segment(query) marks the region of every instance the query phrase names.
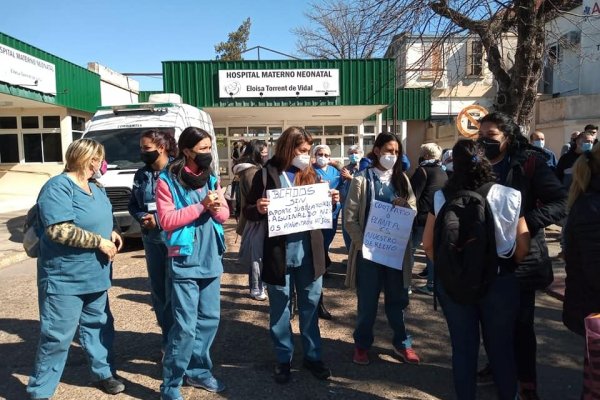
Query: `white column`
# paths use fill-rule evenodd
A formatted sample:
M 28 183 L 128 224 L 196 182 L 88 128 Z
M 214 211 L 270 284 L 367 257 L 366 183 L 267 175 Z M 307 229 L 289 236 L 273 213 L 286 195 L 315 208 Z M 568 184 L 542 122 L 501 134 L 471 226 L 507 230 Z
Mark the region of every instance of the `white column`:
M 406 153 L 407 139 L 407 121 L 398 121 L 398 125 L 397 127 L 403 149 Z
M 375 135 L 378 135 L 381 131 L 382 133 L 383 119 L 382 121 L 383 116 L 381 111 L 380 110 L 376 112 L 376 122 L 375 126 L 376 130 L 375 131 Z
M 63 163 L 65 159 L 65 154 L 68 146 L 71 144 L 73 135 L 72 134 L 72 121 L 70 115 L 61 115 L 60 127 L 62 154 Z

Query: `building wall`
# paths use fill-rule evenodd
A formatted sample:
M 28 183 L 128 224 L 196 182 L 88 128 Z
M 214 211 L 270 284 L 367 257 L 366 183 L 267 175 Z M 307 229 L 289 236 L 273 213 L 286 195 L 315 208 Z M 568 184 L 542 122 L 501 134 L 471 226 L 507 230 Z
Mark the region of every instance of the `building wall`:
M 139 82 L 129 77 L 125 76 L 102 65 L 95 62 L 88 63 L 88 69 L 100 75 L 101 83 L 100 81 L 101 99 L 102 105 L 114 105 L 133 104 L 138 103 L 139 87 Z

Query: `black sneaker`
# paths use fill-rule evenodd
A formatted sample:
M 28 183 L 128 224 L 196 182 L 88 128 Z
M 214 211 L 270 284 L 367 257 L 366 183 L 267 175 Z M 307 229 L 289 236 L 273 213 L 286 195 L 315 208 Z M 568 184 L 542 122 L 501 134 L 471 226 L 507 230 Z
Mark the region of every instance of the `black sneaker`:
M 99 381 L 99 385 L 107 394 L 115 395 L 124 391 L 126 386 L 119 380 L 111 376 L 111 377 L 107 378 L 103 380 Z
M 479 386 L 483 386 L 492 385 L 494 382 L 491 368 L 489 364 L 487 364 L 483 369 L 477 372 L 477 385 Z
M 313 376 L 320 380 L 326 380 L 331 376 L 331 372 L 329 368 L 325 367 L 322 361 L 311 361 L 307 359 L 303 359 L 303 366 L 311 372 Z
M 277 383 L 281 384 L 285 384 L 289 382 L 291 373 L 291 365 L 288 363 L 280 363 L 276 365 L 274 375 L 274 379 Z

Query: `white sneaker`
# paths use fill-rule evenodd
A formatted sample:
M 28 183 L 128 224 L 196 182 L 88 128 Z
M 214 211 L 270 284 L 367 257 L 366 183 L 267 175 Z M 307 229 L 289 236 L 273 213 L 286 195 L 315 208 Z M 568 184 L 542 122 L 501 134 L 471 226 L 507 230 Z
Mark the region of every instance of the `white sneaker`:
M 260 301 L 265 301 L 267 298 L 267 296 L 265 292 L 263 291 L 261 292 L 255 293 L 251 293 L 251 297 L 255 300 Z

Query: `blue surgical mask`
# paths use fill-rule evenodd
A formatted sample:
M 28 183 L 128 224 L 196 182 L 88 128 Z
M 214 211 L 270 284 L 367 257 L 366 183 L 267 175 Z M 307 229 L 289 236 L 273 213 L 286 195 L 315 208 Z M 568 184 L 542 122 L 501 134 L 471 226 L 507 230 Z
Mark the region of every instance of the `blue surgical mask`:
M 590 151 L 592 150 L 593 144 L 594 143 L 585 142 L 587 143 L 582 143 L 581 148 L 583 152 Z
M 350 154 L 349 157 L 349 162 L 353 164 L 357 164 L 360 160 L 360 156 L 357 154 Z
M 541 148 L 543 149 L 545 145 L 545 141 L 543 140 L 534 140 L 532 143 L 532 145 L 536 147 Z

